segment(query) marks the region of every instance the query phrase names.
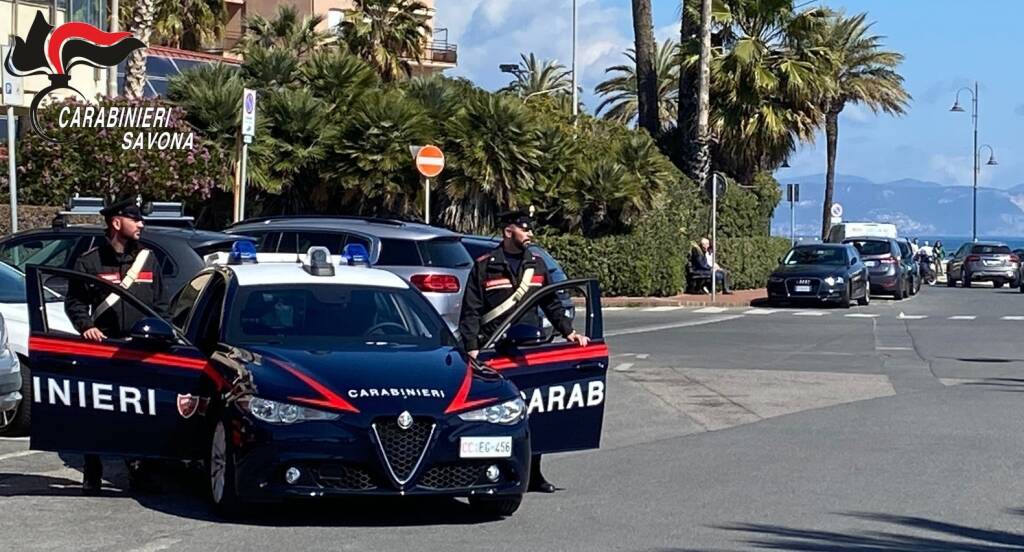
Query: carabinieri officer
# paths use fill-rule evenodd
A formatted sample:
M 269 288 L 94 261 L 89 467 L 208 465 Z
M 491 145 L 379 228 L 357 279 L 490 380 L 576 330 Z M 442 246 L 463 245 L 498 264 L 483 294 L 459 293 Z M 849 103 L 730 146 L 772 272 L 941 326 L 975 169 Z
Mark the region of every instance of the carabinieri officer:
M 548 268 L 543 259 L 531 252 L 533 222 L 527 212 L 511 211 L 498 215 L 503 226 L 503 239 L 499 247 L 476 259 L 468 278 L 460 317 L 459 332 L 469 356 L 476 359 L 481 344 L 496 330 L 515 306 L 547 284 Z M 588 337 L 575 332 L 562 304 L 556 294 L 551 294 L 549 300 L 543 301 L 541 307 L 551 324 L 563 337 L 582 346 L 588 345 Z M 545 480 L 540 470 L 540 454 L 533 456 L 528 490 L 549 493 L 556 491 L 554 485 Z M 541 321 L 535 310 L 525 316 L 522 322 L 540 327 Z
M 77 259 L 73 270 L 95 276 L 127 291 L 160 314 L 166 311 L 159 264 L 152 251 L 142 247 L 138 241 L 144 226 L 142 212 L 133 199 L 125 199 L 100 210 L 106 221 L 106 239 Z M 73 279 L 69 282 L 65 310 L 74 327 L 88 340 L 101 341 L 111 338 L 123 338 L 129 334 L 133 325 L 140 317 L 140 312 L 120 301 L 118 296 L 93 285 Z M 101 487 L 103 467 L 99 455 L 85 455 L 83 493 L 97 494 Z M 128 461 L 130 480 L 132 488 L 145 490 L 154 486 L 142 460 Z

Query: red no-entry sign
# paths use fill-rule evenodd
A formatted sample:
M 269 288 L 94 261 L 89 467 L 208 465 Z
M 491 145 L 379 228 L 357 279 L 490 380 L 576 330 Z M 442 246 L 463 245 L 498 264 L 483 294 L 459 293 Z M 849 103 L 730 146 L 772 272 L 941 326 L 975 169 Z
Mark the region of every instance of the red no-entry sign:
M 441 173 L 444 167 L 445 160 L 442 152 L 438 147 L 431 145 L 426 145 L 417 152 L 415 161 L 417 169 L 424 177 L 431 178 L 435 177 Z

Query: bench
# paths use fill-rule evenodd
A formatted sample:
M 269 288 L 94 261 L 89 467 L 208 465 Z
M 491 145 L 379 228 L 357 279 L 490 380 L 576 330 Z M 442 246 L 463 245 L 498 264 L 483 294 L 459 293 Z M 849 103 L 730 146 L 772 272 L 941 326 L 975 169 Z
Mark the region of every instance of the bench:
M 710 288 L 712 284 L 712 271 L 695 268 L 689 261 L 686 266 L 686 288 L 685 292 L 688 294 L 695 294 L 702 293 L 703 288 Z

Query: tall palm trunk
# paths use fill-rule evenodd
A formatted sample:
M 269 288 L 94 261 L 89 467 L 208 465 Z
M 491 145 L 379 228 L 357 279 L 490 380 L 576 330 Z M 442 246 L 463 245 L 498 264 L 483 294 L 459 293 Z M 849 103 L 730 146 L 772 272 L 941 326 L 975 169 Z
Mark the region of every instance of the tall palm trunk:
M 143 97 L 146 77 L 146 56 L 145 49 L 137 49 L 131 53 L 127 63 L 125 93 L 128 97 L 139 98 Z M 136 38 L 148 45 L 150 41 L 154 20 L 154 0 L 137 0 L 134 6 L 130 30 Z
M 701 46 L 699 59 L 698 100 L 697 122 L 693 139 L 695 146 L 695 152 L 690 161 L 690 173 L 695 181 L 702 186 L 706 184 L 710 175 L 709 121 L 710 109 L 710 69 L 711 47 L 711 0 L 702 0 L 701 9 L 700 28 Z
M 680 67 L 677 118 L 677 127 L 680 138 L 680 151 L 676 154 L 677 166 L 688 169 L 690 160 L 696 155 L 696 151 L 693 140 L 696 130 L 699 91 L 696 72 Z M 684 51 L 688 44 L 698 39 L 700 27 L 698 19 L 690 16 L 688 8 L 696 0 L 681 0 L 682 13 L 680 37 L 680 48 Z M 688 174 L 691 178 L 695 175 Z
M 647 130 L 652 136 L 656 136 L 660 129 L 659 104 L 657 75 L 655 65 L 655 43 L 650 0 L 632 0 L 634 32 L 635 36 L 636 65 L 639 126 Z
M 831 108 L 826 112 L 825 123 L 825 129 L 827 145 L 827 166 L 821 232 L 821 237 L 823 241 L 827 238 L 831 224 L 830 222 L 835 180 L 835 172 L 838 137 L 838 118 L 843 106 L 837 108 Z

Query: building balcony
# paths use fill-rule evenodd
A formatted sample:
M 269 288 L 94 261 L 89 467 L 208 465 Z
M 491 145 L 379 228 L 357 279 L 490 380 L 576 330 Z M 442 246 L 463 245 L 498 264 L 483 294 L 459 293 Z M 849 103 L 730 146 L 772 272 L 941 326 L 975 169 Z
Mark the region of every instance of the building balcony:
M 457 46 L 446 41 L 428 41 L 423 49 L 422 61 L 430 63 L 455 66 L 457 63 L 458 57 Z

